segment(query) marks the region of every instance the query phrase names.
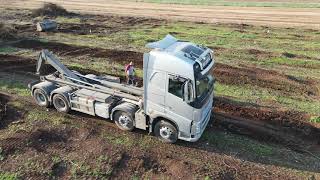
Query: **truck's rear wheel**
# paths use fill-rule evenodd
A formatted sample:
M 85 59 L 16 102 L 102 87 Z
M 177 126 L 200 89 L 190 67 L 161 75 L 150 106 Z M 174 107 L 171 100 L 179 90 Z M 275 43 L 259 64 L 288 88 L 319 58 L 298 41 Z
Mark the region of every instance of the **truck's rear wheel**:
M 162 141 L 168 143 L 175 143 L 177 141 L 178 137 L 178 131 L 176 127 L 170 123 L 164 120 L 159 120 L 155 125 L 154 130 L 155 136 L 157 136 Z
M 33 92 L 33 96 L 36 102 L 39 106 L 45 107 L 49 107 L 49 102 L 48 98 L 46 94 L 43 90 L 39 89 L 35 89 Z
M 128 131 L 132 131 L 134 128 L 134 120 L 132 116 L 128 113 L 123 111 L 117 111 L 116 113 L 115 111 L 114 119 L 117 126 L 122 130 Z
M 54 107 L 58 110 L 56 111 L 67 113 L 70 111 L 70 107 L 68 102 L 66 98 L 63 95 L 57 94 L 53 96 L 53 103 Z

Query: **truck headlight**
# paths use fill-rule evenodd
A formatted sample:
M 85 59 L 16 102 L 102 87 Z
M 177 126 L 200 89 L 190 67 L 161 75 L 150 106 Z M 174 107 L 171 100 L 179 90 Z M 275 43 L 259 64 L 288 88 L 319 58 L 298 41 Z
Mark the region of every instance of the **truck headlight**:
M 193 135 L 201 133 L 201 122 L 193 122 L 192 127 L 192 134 L 195 134 Z

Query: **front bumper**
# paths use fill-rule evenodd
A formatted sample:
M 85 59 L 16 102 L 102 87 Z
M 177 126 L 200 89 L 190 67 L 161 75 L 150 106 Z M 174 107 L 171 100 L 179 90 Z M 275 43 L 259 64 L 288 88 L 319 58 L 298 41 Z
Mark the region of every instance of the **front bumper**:
M 212 115 L 211 110 L 207 116 L 204 121 L 202 121 L 201 125 L 201 129 L 199 133 L 198 131 L 198 133 L 194 135 L 190 135 L 190 137 L 188 138 L 180 137 L 178 138 L 186 141 L 193 142 L 194 142 L 198 141 L 201 137 L 203 133 L 206 128 L 207 125 L 211 118 L 211 113 Z

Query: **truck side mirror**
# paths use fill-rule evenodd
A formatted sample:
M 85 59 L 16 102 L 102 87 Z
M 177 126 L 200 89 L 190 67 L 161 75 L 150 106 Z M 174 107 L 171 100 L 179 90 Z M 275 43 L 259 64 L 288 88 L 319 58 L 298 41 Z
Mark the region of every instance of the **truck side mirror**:
M 189 103 L 193 101 L 193 93 L 192 84 L 190 80 L 188 80 L 184 83 L 183 88 L 183 100 L 187 103 Z

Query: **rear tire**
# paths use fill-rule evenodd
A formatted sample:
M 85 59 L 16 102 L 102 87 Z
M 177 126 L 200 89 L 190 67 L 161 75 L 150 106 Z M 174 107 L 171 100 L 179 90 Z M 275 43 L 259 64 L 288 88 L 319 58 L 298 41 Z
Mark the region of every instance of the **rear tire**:
M 49 107 L 50 104 L 48 98 L 46 94 L 43 90 L 39 89 L 35 89 L 33 92 L 33 97 L 36 102 L 39 106 L 45 107 Z
M 134 128 L 134 120 L 132 116 L 128 113 L 123 111 L 117 111 L 116 113 L 115 111 L 114 119 L 116 124 L 121 130 L 128 131 L 132 131 Z
M 178 131 L 176 127 L 170 123 L 164 120 L 159 120 L 155 125 L 154 130 L 155 136 L 159 138 L 162 141 L 166 143 L 170 143 L 172 144 L 176 142 L 178 138 Z
M 54 107 L 58 110 L 57 111 L 65 113 L 68 113 L 70 111 L 70 107 L 68 102 L 66 98 L 63 95 L 57 94 L 53 96 L 53 103 Z

